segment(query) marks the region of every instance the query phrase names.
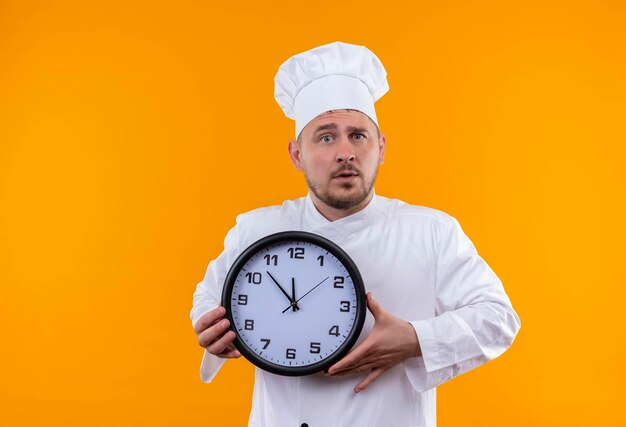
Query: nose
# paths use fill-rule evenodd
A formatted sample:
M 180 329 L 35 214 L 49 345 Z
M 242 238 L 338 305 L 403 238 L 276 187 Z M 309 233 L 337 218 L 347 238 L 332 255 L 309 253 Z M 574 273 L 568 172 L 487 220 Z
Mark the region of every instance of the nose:
M 338 163 L 346 162 L 350 162 L 355 160 L 355 154 L 353 145 L 346 136 L 343 136 L 339 142 L 337 150 L 336 159 Z

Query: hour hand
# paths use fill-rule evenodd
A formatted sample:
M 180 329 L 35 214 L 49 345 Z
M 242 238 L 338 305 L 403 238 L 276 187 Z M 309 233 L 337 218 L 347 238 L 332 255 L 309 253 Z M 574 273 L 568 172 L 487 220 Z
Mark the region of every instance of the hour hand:
M 291 297 L 283 288 L 278 282 L 271 274 L 269 271 L 266 271 L 269 276 L 272 280 L 278 287 L 285 296 L 289 301 L 292 305 L 295 304 L 295 299 L 294 301 Z M 294 308 L 297 308 L 297 304 L 296 307 Z
M 295 293 L 295 278 L 292 277 L 292 290 L 291 299 L 292 301 L 291 306 L 293 311 L 299 310 L 299 308 L 297 304 Z

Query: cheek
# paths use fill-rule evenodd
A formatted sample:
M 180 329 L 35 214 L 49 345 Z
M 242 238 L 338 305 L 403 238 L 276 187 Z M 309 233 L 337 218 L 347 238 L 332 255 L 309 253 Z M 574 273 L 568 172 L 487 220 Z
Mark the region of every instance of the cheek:
M 364 154 L 364 164 L 369 168 L 376 168 L 380 161 L 380 159 L 379 152 L 377 151 L 372 150 L 368 150 L 368 152 Z
M 306 158 L 305 162 L 310 173 L 319 175 L 321 173 L 323 174 L 332 164 L 332 158 L 324 154 L 326 153 L 317 153 L 313 154 L 309 154 Z

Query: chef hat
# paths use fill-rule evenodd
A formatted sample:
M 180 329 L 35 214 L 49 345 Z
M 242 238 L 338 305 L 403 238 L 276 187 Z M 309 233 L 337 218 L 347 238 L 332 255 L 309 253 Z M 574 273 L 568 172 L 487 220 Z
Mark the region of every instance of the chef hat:
M 342 109 L 355 109 L 367 115 L 378 125 L 374 103 L 389 90 L 384 66 L 374 53 L 364 46 L 360 46 L 339 42 L 334 42 L 310 50 L 291 57 L 280 66 L 275 78 L 275 98 L 287 117 L 296 120 L 296 138 L 307 124 L 318 115 L 329 110 Z

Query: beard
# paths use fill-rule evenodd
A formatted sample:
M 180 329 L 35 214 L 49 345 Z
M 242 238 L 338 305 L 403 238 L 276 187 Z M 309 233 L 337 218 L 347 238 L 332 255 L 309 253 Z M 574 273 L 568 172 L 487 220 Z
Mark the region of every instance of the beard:
M 377 174 L 378 166 L 373 175 L 372 179 L 368 182 L 361 180 L 359 184 L 347 183 L 340 184 L 342 188 L 348 190 L 352 189 L 354 187 L 359 187 L 357 191 L 351 194 L 343 196 L 335 196 L 331 194 L 328 189 L 324 190 L 320 190 L 317 185 L 310 181 L 308 177 L 305 176 L 308 187 L 315 195 L 315 196 L 325 204 L 335 209 L 342 210 L 347 210 L 359 205 L 361 203 L 367 198 L 372 191 Z M 347 168 L 343 168 L 342 170 L 354 168 L 349 167 Z M 364 175 L 360 174 L 358 175 L 362 177 Z

